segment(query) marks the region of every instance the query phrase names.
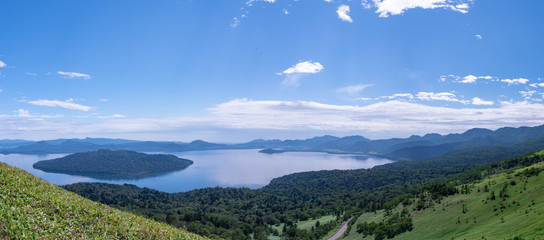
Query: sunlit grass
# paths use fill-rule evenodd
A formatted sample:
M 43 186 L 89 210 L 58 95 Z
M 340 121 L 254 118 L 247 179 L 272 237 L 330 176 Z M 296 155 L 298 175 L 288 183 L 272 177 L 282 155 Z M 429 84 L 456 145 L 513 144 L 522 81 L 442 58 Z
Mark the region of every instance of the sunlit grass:
M 135 215 L 111 208 L 105 205 L 88 200 L 36 177 L 22 170 L 21 170 L 0 162 L 0 239 L 131 239 L 203 239 L 202 237 L 162 223 L 151 221 Z

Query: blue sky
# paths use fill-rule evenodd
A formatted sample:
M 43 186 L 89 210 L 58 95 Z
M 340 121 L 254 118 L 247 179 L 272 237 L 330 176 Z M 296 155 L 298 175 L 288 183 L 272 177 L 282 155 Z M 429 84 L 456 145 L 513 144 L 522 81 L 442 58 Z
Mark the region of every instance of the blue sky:
M 461 132 L 474 127 L 495 129 L 500 127 L 534 126 L 544 124 L 544 49 L 542 42 L 544 35 L 544 1 L 469 0 L 280 0 L 208 1 L 204 0 L 118 1 L 95 0 L 79 1 L 21 1 L 0 2 L 0 21 L 2 25 L 0 36 L 0 139 L 43 139 L 83 137 L 108 137 L 153 140 L 190 141 L 196 139 L 220 142 L 237 142 L 260 138 L 304 138 L 326 134 L 341 136 L 362 135 L 371 138 L 407 137 L 413 134 Z

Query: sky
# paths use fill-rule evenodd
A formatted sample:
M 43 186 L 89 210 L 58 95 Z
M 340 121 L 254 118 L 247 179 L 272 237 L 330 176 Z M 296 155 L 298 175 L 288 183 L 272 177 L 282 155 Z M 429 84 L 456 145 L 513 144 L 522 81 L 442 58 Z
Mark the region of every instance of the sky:
M 493 129 L 504 127 L 535 126 L 544 124 L 544 14 L 544 1 L 468 0 L 192 0 L 77 0 L 6 0 L 0 3 L 0 139 L 39 139 L 99 137 L 170 141 L 191 141 L 197 139 L 215 142 L 242 142 L 254 139 L 300 139 L 327 134 L 338 136 L 362 135 L 372 139 L 378 139 L 435 133 L 460 133 L 475 127 Z

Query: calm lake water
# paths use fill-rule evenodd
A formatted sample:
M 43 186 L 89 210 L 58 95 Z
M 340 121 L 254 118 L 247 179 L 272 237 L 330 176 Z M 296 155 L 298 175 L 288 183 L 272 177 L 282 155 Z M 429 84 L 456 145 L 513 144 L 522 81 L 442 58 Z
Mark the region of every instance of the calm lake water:
M 374 166 L 392 162 L 387 159 L 371 157 L 367 158 L 354 155 L 332 154 L 313 152 L 287 152 L 279 154 L 267 154 L 259 153 L 258 150 L 253 149 L 249 150 L 218 150 L 169 153 L 182 158 L 193 160 L 194 164 L 183 170 L 156 176 L 137 179 L 105 180 L 73 175 L 43 172 L 31 166 L 39 160 L 47 160 L 65 156 L 67 154 L 28 155 L 15 154 L 5 155 L 0 154 L 0 161 L 27 171 L 34 175 L 57 185 L 62 185 L 80 182 L 103 182 L 117 184 L 127 183 L 168 192 L 182 192 L 202 188 L 219 186 L 224 187 L 241 187 L 258 188 L 266 185 L 274 178 L 292 173 L 319 170 L 370 168 Z

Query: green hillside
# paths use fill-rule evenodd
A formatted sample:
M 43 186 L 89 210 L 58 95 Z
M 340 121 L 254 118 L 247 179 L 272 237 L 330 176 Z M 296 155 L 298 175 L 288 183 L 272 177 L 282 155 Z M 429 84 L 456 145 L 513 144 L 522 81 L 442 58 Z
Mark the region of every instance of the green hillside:
M 544 239 L 544 202 L 542 198 L 544 194 L 544 173 L 540 173 L 544 167 L 544 162 L 540 162 L 529 167 L 513 170 L 490 176 L 481 180 L 456 187 L 459 193 L 443 198 L 433 198 L 429 192 L 423 193 L 419 197 L 406 200 L 406 205 L 401 204 L 388 213 L 380 212 L 363 214 L 357 221 L 345 239 L 374 239 L 374 236 L 366 236 L 358 231 L 357 225 L 362 226 L 363 222 L 379 222 L 401 212 L 403 208 L 408 211 L 413 223 L 413 230 L 396 235 L 394 239 L 515 239 Z M 544 151 L 534 154 L 543 155 Z
M 197 235 L 137 216 L 86 199 L 47 182 L 19 169 L 0 163 L 0 239 L 131 239 L 204 239 Z

